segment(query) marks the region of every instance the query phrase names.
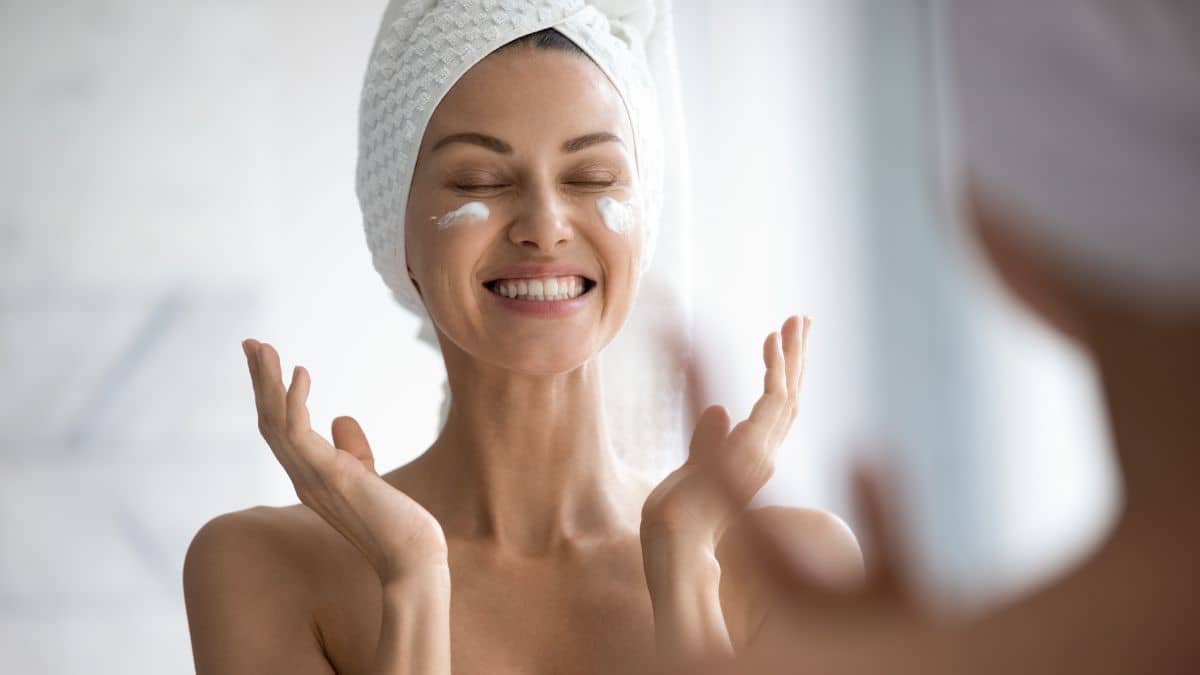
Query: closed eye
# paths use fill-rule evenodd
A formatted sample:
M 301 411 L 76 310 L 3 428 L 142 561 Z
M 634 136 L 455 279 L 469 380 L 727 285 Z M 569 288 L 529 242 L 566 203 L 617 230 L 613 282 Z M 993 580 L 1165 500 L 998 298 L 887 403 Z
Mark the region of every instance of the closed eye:
M 466 192 L 482 192 L 503 189 L 510 186 L 506 184 L 456 184 L 454 187 L 458 190 Z

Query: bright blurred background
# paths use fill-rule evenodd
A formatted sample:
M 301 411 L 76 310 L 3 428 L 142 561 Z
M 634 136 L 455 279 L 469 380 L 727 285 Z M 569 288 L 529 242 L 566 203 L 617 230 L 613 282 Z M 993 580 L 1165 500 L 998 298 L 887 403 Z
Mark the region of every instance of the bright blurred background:
M 219 3 L 135 0 L 0 1 L 0 525 L 0 649 L 7 673 L 172 673 L 192 670 L 180 575 L 187 544 L 204 521 L 227 510 L 295 501 L 290 485 L 256 431 L 251 389 L 238 341 L 250 335 L 278 345 L 286 364 L 304 363 L 315 376 L 310 406 L 318 430 L 340 413 L 361 419 L 385 468 L 408 461 L 434 438 L 442 393 L 439 355 L 415 341 L 416 321 L 394 305 L 370 264 L 353 190 L 358 90 L 384 0 Z M 956 224 L 943 179 L 931 3 L 925 0 L 679 1 L 675 12 L 694 186 L 690 297 L 697 325 L 719 358 L 720 401 L 744 415 L 761 384 L 758 343 L 789 313 L 815 317 L 802 410 L 764 501 L 829 508 L 853 523 L 844 474 L 851 462 L 868 455 L 889 466 L 915 563 L 932 597 L 983 603 L 1046 579 L 1077 559 L 1103 532 L 1120 500 L 1093 372 L 1081 353 L 1042 327 L 999 289 Z

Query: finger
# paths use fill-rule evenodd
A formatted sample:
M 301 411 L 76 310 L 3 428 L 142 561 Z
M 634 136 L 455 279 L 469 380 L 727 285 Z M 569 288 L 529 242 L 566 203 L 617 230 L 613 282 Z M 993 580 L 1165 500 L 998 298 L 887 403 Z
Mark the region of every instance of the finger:
M 735 429 L 748 442 L 767 452 L 773 452 L 774 448 L 772 432 L 776 424 L 786 408 L 788 396 L 784 358 L 779 334 L 772 332 L 763 344 L 763 357 L 766 368 L 764 379 L 764 392 L 755 404 L 746 420 L 738 425 L 739 429 Z
M 688 461 L 704 461 L 716 455 L 718 450 L 724 443 L 729 434 L 730 424 L 729 414 L 723 406 L 713 405 L 704 410 L 699 417 L 690 442 Z
M 285 394 L 285 407 L 286 415 L 284 427 L 289 439 L 301 438 L 305 434 L 311 431 L 310 418 L 306 404 L 311 385 L 311 379 L 306 369 L 300 366 L 296 366 L 293 371 L 291 382 Z
M 803 354 L 802 349 L 802 330 L 806 319 L 793 315 L 786 320 L 781 330 L 783 341 L 783 349 L 785 357 L 785 365 L 788 393 L 794 397 L 796 393 Z
M 334 446 L 349 453 L 358 459 L 372 472 L 376 473 L 373 455 L 366 436 L 358 422 L 354 418 L 347 416 L 339 416 L 332 421 L 331 430 Z
M 757 428 L 769 429 L 769 424 L 773 423 L 787 400 L 787 388 L 784 358 L 778 333 L 772 332 L 763 343 L 763 358 L 766 369 L 764 376 L 764 392 L 755 404 L 747 420 Z
M 247 364 L 251 379 L 255 400 L 256 411 L 258 412 L 260 421 L 262 420 L 262 400 L 258 365 L 259 363 L 258 350 L 261 344 L 257 341 L 252 339 L 248 339 L 243 342 L 243 348 L 247 358 Z
M 772 332 L 763 343 L 763 358 L 766 369 L 764 376 L 764 392 L 779 393 L 786 394 L 787 388 L 786 365 L 782 342 L 782 337 L 779 332 Z
M 278 438 L 284 436 L 284 426 L 286 419 L 286 407 L 285 392 L 281 378 L 279 356 L 272 346 L 263 342 L 258 349 L 258 375 L 261 403 L 260 412 L 269 433 Z
M 787 401 L 772 430 L 768 443 L 772 448 L 780 446 L 788 434 L 797 415 L 800 380 L 804 362 L 804 327 L 808 319 L 793 315 L 786 320 L 781 330 L 787 387 Z
M 859 539 L 863 549 L 868 588 L 874 592 L 908 601 L 912 596 L 906 572 L 902 544 L 897 529 L 893 524 L 896 520 L 894 516 L 889 516 L 888 501 L 884 494 L 885 488 L 876 471 L 859 465 L 853 470 L 852 479 L 855 505 L 860 517 Z
M 799 368 L 796 377 L 796 390 L 798 394 L 802 385 L 806 362 L 806 353 L 812 321 L 811 317 L 805 316 L 803 320 L 800 341 L 800 351 Z
M 800 334 L 800 318 L 792 315 L 784 323 L 780 332 L 782 344 L 785 384 L 787 393 L 784 408 L 776 419 L 768 438 L 768 446 L 773 447 L 778 447 L 786 436 L 796 412 L 796 388 L 795 375 L 799 368 Z

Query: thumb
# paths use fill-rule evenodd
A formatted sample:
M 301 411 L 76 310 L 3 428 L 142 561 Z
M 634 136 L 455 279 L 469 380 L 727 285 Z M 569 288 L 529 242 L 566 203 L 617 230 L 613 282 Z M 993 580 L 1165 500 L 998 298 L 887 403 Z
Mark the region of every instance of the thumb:
M 705 409 L 697 421 L 689 446 L 689 460 L 698 461 L 706 461 L 716 456 L 718 450 L 730 433 L 730 418 L 726 409 L 719 405 L 712 405 Z
M 376 473 L 373 455 L 365 434 L 359 424 L 354 418 L 347 416 L 339 416 L 332 421 L 332 435 L 334 446 L 351 454 L 373 473 Z

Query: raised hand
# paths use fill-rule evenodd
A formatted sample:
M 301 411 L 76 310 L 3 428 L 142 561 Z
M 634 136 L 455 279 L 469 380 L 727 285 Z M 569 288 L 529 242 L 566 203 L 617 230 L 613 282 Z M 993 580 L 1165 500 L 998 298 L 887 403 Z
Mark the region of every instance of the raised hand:
M 381 478 L 376 472 L 373 455 L 360 425 L 351 417 L 338 417 L 332 421 L 332 444 L 311 428 L 306 402 L 311 383 L 307 369 L 297 366 L 286 391 L 281 378 L 279 356 L 272 346 L 250 339 L 243 342 L 255 394 L 260 432 L 289 476 L 302 503 L 312 509 L 354 545 L 374 567 L 384 585 L 406 577 L 446 568 L 447 547 L 440 523 L 419 504 Z
M 763 344 L 763 358 L 766 369 L 763 393 L 747 418 L 731 428 L 728 412 L 720 405 L 709 406 L 699 417 L 691 440 L 688 460 L 653 489 L 644 504 L 642 515 L 643 547 L 663 539 L 685 539 L 713 551 L 729 523 L 773 474 L 775 451 L 786 436 L 795 418 L 804 365 L 804 356 L 811 320 L 793 316 L 786 320 L 780 332 L 769 334 Z

